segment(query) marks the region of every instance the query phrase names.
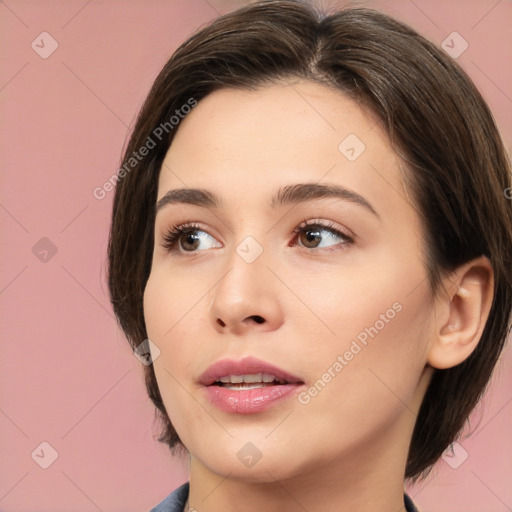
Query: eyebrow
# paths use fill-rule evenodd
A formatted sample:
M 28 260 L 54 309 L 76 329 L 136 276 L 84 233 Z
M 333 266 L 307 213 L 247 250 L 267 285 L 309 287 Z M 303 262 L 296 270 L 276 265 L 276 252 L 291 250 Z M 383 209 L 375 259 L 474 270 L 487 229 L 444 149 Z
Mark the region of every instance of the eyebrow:
M 355 192 L 338 185 L 330 184 L 306 183 L 300 183 L 282 187 L 272 196 L 269 202 L 269 206 L 272 210 L 284 206 L 293 205 L 321 198 L 335 198 L 349 201 L 357 204 L 363 207 L 380 219 L 380 216 L 370 203 L 362 196 Z M 171 189 L 156 203 L 156 210 L 157 212 L 166 206 L 172 204 L 189 204 L 214 209 L 219 209 L 222 205 L 222 199 L 218 196 L 210 191 L 204 189 L 190 188 Z

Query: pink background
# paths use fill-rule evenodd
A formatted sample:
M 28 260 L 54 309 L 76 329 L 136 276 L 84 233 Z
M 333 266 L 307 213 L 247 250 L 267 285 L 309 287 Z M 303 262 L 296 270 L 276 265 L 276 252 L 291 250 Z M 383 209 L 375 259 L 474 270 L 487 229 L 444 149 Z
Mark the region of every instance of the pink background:
M 105 282 L 106 248 L 112 193 L 100 201 L 91 193 L 118 169 L 121 151 L 136 114 L 154 78 L 178 44 L 197 27 L 247 2 L 233 0 L 109 1 L 9 1 L 0 3 L 1 64 L 0 71 L 1 147 L 2 159 L 0 216 L 3 244 L 0 278 L 1 335 L 0 386 L 0 510 L 6 512 L 147 511 L 187 478 L 185 463 L 171 458 L 167 448 L 153 439 L 153 408 L 145 393 L 141 364 L 132 354 L 113 317 Z M 512 350 L 509 345 L 489 393 L 472 420 L 477 434 L 461 442 L 469 457 L 455 470 L 442 459 L 428 479 L 409 491 L 423 512 L 500 512 L 512 509 Z M 512 2 L 504 0 L 440 1 L 359 1 L 363 5 L 380 8 L 411 24 L 438 45 L 455 30 L 470 44 L 458 59 L 483 93 L 495 115 L 509 151 L 512 146 Z M 57 40 L 59 47 L 47 60 L 40 57 L 30 45 L 44 31 Z M 43 470 L 30 455 L 45 440 L 58 452 L 58 459 Z M 58 250 L 43 263 L 31 250 L 45 236 Z M 41 250 L 50 246 L 43 240 Z

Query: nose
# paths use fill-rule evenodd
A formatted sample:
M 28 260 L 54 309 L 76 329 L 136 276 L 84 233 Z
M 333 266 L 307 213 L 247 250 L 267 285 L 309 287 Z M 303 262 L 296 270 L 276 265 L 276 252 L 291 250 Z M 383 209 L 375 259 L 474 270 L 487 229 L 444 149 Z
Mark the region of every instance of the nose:
M 252 331 L 261 332 L 269 331 L 279 328 L 283 321 L 282 306 L 279 300 L 279 281 L 271 271 L 267 268 L 264 256 L 260 255 L 255 261 L 248 263 L 235 252 L 229 262 L 228 270 L 213 290 L 213 297 L 209 314 L 215 330 L 220 333 L 238 335 L 246 334 Z

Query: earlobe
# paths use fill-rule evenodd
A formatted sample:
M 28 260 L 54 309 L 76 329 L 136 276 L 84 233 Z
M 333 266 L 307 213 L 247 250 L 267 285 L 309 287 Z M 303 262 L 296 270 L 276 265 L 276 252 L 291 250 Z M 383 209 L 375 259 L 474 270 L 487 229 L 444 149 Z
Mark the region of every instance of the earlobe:
M 465 263 L 444 280 L 445 290 L 436 302 L 436 315 L 435 336 L 430 347 L 427 361 L 430 366 L 439 369 L 445 369 L 453 367 L 459 364 L 469 357 L 476 347 L 482 335 L 492 303 L 494 291 L 494 274 L 489 260 L 485 255 Z

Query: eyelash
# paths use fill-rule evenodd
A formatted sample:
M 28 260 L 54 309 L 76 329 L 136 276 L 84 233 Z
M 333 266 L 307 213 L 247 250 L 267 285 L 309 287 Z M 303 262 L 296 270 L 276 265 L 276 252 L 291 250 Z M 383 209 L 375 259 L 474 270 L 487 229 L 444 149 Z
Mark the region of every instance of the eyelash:
M 182 235 L 197 231 L 204 231 L 197 223 L 185 223 L 170 228 L 164 236 L 162 245 L 167 252 L 178 251 L 176 247 L 177 243 Z M 343 232 L 333 227 L 335 223 L 329 222 L 327 225 L 317 221 L 305 220 L 293 230 L 294 235 L 298 235 L 314 228 L 319 228 L 322 230 L 329 231 L 337 237 L 345 240 L 339 244 L 336 244 L 334 247 L 341 245 L 346 246 L 354 243 L 354 238 Z M 328 251 L 337 250 L 330 247 L 328 248 L 321 248 L 321 250 Z M 185 251 L 193 253 L 198 251 Z M 303 249 L 309 249 L 305 247 L 300 247 Z M 314 247 L 311 251 L 315 251 Z

